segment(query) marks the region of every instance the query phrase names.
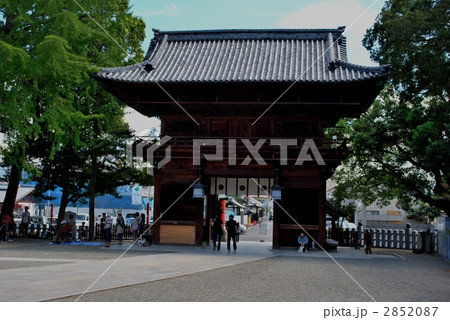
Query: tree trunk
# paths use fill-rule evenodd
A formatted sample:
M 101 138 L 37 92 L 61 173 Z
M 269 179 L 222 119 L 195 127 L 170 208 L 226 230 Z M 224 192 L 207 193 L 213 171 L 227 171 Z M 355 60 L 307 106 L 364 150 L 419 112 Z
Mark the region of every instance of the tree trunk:
M 20 181 L 21 177 L 22 169 L 13 164 L 10 169 L 9 180 L 7 189 L 5 197 L 1 210 L 1 215 L 5 215 L 7 214 L 13 217 L 13 212 L 16 201 Z
M 94 240 L 95 232 L 95 200 L 96 190 L 97 166 L 97 159 L 95 155 L 92 156 L 91 178 L 89 190 L 89 240 L 92 241 Z
M 65 217 L 66 208 L 67 208 L 69 201 L 69 196 L 68 192 L 63 189 L 61 199 L 61 201 L 58 214 L 57 225 L 57 233 L 59 237 L 60 231 L 60 225 L 62 221 Z
M 14 24 L 16 16 L 17 15 L 13 14 L 10 13 L 6 15 L 6 22 L 3 29 L 3 33 L 6 35 L 7 35 L 11 32 L 14 27 Z
M 98 165 L 98 161 L 96 153 L 96 147 L 94 142 L 92 147 L 91 156 L 91 176 L 89 188 L 89 240 L 93 241 L 95 237 L 95 204 L 96 188 L 96 184 Z M 96 103 L 95 108 L 96 113 L 99 109 L 100 100 L 99 87 L 97 86 Z M 93 119 L 93 130 L 95 134 L 99 134 L 98 130 L 99 131 L 97 119 Z

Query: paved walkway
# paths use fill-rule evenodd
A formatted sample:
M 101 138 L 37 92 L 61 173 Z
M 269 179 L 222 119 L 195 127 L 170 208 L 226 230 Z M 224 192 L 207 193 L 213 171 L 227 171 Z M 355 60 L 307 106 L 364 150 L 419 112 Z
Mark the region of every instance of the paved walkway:
M 4 276 L 0 282 L 0 301 L 6 302 L 35 301 L 43 301 L 82 294 L 86 292 L 93 292 L 182 276 L 241 264 L 279 256 L 297 257 L 296 259 L 323 259 L 392 260 L 403 260 L 402 256 L 387 253 L 367 255 L 361 250 L 339 247 L 337 252 L 329 254 L 323 251 L 311 251 L 305 254 L 299 253 L 292 249 L 272 250 L 272 244 L 268 241 L 271 233 L 259 235 L 258 228 L 253 227 L 246 235 L 241 236 L 237 252 L 227 252 L 223 242 L 221 252 L 213 251 L 211 246 L 202 247 L 186 246 L 154 245 L 150 247 L 144 247 L 138 244 L 133 245 L 129 242 L 122 245 L 113 245 L 109 248 L 97 246 L 50 245 L 48 241 L 40 240 L 20 239 L 0 246 L 0 268 Z
M 38 261 L 59 262 L 58 264 L 48 265 L 40 267 L 9 269 L 6 276 L 0 283 L 0 301 L 40 301 L 81 294 L 86 291 L 90 292 L 164 279 L 245 263 L 279 255 L 297 256 L 305 259 L 315 257 L 328 258 L 325 252 L 311 252 L 304 254 L 282 251 L 272 251 L 270 243 L 248 242 L 240 242 L 237 253 L 216 252 L 210 248 L 159 246 L 145 247 L 135 245 L 129 250 L 138 250 L 155 254 L 129 257 L 125 254 L 121 257 L 125 247 L 114 246 L 110 249 L 100 248 L 98 250 L 117 250 L 117 259 L 95 260 L 54 259 L 22 258 L 5 258 L 21 261 L 27 261 L 34 262 Z M 360 251 L 340 248 L 337 253 L 330 254 L 334 258 L 366 259 L 389 258 L 396 258 L 392 256 L 367 256 Z M 0 263 L 6 259 L 1 257 Z

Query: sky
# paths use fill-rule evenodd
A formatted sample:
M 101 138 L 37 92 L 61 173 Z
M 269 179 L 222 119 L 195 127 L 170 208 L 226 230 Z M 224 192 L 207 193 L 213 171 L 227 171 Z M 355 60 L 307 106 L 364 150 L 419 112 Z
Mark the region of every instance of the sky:
M 131 11 L 136 16 L 142 17 L 146 24 L 146 38 L 142 46 L 143 50 L 147 51 L 150 41 L 153 37 L 153 28 L 164 31 L 185 30 L 238 29 L 325 28 L 336 28 L 340 26 L 347 26 L 344 34 L 347 38 L 348 56 L 349 62 L 362 65 L 370 66 L 377 65 L 370 60 L 368 51 L 363 47 L 361 42 L 367 29 L 371 27 L 384 4 L 385 0 L 242 0 L 130 0 Z M 147 131 L 153 127 L 159 130 L 159 121 L 154 118 L 151 119 L 142 115 L 133 109 L 126 108 L 125 119 L 136 134 Z M 0 146 L 3 139 L 0 134 Z
M 145 53 L 153 36 L 153 29 L 159 29 L 163 31 L 187 30 L 242 29 L 269 29 L 298 28 L 302 29 L 317 28 L 336 28 L 340 26 L 346 26 L 345 36 L 347 37 L 348 61 L 352 63 L 368 66 L 378 65 L 370 60 L 369 53 L 362 45 L 362 40 L 367 29 L 371 27 L 384 4 L 385 0 L 243 0 L 174 0 L 170 1 L 158 0 L 130 0 L 131 10 L 135 16 L 139 16 L 143 18 L 146 24 L 146 38 L 143 44 L 143 49 Z M 137 134 L 145 129 L 159 126 L 158 121 L 152 120 L 139 114 L 131 108 L 127 108 L 126 120 Z

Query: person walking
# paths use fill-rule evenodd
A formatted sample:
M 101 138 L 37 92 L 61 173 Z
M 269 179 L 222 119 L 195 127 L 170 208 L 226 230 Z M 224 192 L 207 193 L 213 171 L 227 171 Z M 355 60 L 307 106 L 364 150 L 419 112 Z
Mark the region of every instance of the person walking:
M 361 238 L 361 233 L 362 223 L 360 222 L 358 222 L 358 226 L 357 230 L 355 234 L 355 249 L 360 250 Z
M 133 234 L 133 241 L 135 241 L 138 239 L 139 235 L 139 223 L 140 217 L 139 219 L 139 214 L 137 211 L 134 216 L 134 218 L 130 227 Z
M 103 213 L 100 219 L 100 239 L 104 240 L 105 239 L 104 234 L 104 230 L 106 215 L 106 213 Z
M 229 216 L 229 221 L 226 222 L 227 238 L 227 249 L 229 253 L 230 251 L 230 243 L 232 239 L 233 241 L 233 248 L 235 252 L 237 250 L 236 237 L 236 220 L 235 222 L 234 217 L 231 213 Z
M 213 225 L 212 223 L 213 243 L 213 250 L 217 250 L 220 251 L 221 242 L 223 235 L 223 222 L 220 218 L 220 215 L 218 215 L 214 220 Z
M 22 218 L 20 226 L 21 233 L 24 238 L 28 237 L 28 226 L 30 222 L 30 217 L 31 217 L 28 206 L 25 206 L 25 210 L 22 215 Z
M 122 245 L 124 229 L 125 225 L 124 219 L 121 213 L 119 213 L 117 219 L 117 235 L 119 242 L 119 243 L 117 244 Z
M 103 220 L 104 227 L 103 229 L 104 235 L 105 247 L 110 247 L 111 239 L 111 232 L 112 218 L 108 215 L 107 217 L 106 213 L 103 213 L 104 222 Z
M 241 233 L 241 230 L 239 222 L 237 222 L 236 225 L 236 240 L 237 244 L 239 242 L 239 238 Z
M 364 246 L 366 254 L 372 254 L 371 247 L 372 241 L 370 232 L 366 229 L 364 233 Z

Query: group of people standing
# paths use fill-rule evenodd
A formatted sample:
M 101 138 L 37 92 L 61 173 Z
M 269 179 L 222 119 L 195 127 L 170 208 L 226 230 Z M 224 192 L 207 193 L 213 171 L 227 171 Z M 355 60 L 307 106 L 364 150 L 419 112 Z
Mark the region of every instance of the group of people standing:
M 355 249 L 360 250 L 361 242 L 364 241 L 364 249 L 366 254 L 372 254 L 372 249 L 371 251 L 372 243 L 372 238 L 371 234 L 367 228 L 366 230 L 364 230 L 362 238 L 357 240 L 355 243 Z
M 105 247 L 110 247 L 111 239 L 111 234 L 112 218 L 108 215 L 105 213 L 103 213 L 101 218 L 100 221 L 101 225 L 101 229 L 103 236 L 104 241 L 105 243 Z
M 132 231 L 133 235 L 133 241 L 134 241 L 138 240 L 139 236 L 144 233 L 147 228 L 145 216 L 145 214 L 141 214 L 140 217 L 138 212 L 135 212 L 133 220 L 130 226 L 130 231 Z
M 16 227 L 14 220 L 8 215 L 4 215 L 1 217 L 0 228 L 0 243 L 5 243 L 9 241 L 13 241 L 12 238 L 14 234 Z
M 8 214 L 1 215 L 0 224 L 0 243 L 13 242 L 12 237 L 13 238 L 16 232 L 16 224 L 12 216 Z M 21 221 L 19 225 L 19 232 L 24 238 L 28 237 L 28 231 L 29 225 L 31 221 L 31 214 L 29 211 L 29 207 L 25 205 L 25 209 L 22 214 Z
M 140 235 L 144 233 L 147 228 L 145 214 L 140 215 L 137 211 L 134 215 L 133 221 L 130 226 L 130 230 L 133 235 L 133 240 L 136 241 Z M 105 247 L 110 247 L 111 241 L 111 230 L 113 221 L 111 217 L 104 212 L 100 220 L 101 232 L 105 243 Z M 125 229 L 125 220 L 121 213 L 119 213 L 117 218 L 116 225 L 116 229 L 118 241 L 118 245 L 122 245 L 123 241 L 123 236 Z
M 231 249 L 231 241 L 233 241 L 233 248 L 235 252 L 237 249 L 237 242 L 239 241 L 240 229 L 239 223 L 234 220 L 234 216 L 230 214 L 229 219 L 225 224 L 222 220 L 220 215 L 216 216 L 212 224 L 213 244 L 213 250 L 217 250 L 220 251 L 221 244 L 222 238 L 226 232 L 227 240 L 227 249 L 229 253 Z

